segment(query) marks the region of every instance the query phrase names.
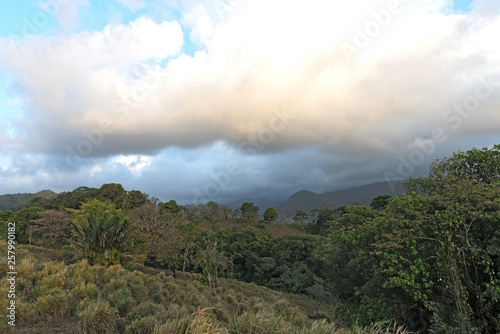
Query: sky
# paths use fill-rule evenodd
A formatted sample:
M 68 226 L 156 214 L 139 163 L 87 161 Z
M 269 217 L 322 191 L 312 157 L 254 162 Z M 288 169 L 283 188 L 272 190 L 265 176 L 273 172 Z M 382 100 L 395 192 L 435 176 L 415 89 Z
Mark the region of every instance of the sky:
M 120 183 L 128 190 L 136 189 L 163 200 L 174 199 L 182 203 L 229 202 L 233 199 L 258 197 L 285 198 L 301 189 L 322 192 L 377 182 L 386 182 L 426 175 L 430 162 L 459 151 L 499 144 L 500 122 L 500 2 L 496 0 L 355 0 L 349 1 L 327 0 L 182 0 L 0 0 L 0 194 L 32 192 L 48 189 L 58 192 L 70 191 L 80 186 L 98 187 L 106 183 Z

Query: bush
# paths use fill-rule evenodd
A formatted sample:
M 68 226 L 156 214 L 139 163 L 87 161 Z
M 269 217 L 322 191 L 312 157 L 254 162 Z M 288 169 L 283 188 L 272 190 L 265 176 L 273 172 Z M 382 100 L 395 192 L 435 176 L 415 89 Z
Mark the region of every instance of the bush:
M 133 308 L 131 312 L 127 315 L 127 319 L 133 320 L 136 319 L 140 319 L 149 316 L 153 316 L 159 314 L 163 314 L 165 310 L 164 310 L 163 306 L 154 303 L 149 301 L 140 304 Z
M 85 283 L 87 284 L 82 284 L 77 286 L 73 288 L 71 292 L 76 300 L 82 300 L 86 298 L 91 299 L 97 299 L 97 298 L 99 294 L 99 290 L 97 286 L 93 283 Z
M 159 321 L 155 316 L 147 316 L 134 321 L 132 324 L 126 327 L 126 333 L 129 334 L 151 334 L 154 332 L 155 328 L 157 328 L 160 322 Z
M 79 321 L 78 322 L 78 329 L 80 334 L 103 334 L 114 333 L 118 317 L 117 310 L 104 301 L 98 300 L 99 301 L 83 302 L 84 305 L 82 309 L 78 314 Z

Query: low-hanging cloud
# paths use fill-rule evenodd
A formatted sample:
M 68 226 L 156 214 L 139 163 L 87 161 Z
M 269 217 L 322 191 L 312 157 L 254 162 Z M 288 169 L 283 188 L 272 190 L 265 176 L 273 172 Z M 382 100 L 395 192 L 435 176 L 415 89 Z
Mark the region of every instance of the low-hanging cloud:
M 106 155 L 154 151 L 172 146 L 195 147 L 219 140 L 238 145 L 267 126 L 274 114 L 286 108 L 295 120 L 274 137 L 266 149 L 277 150 L 311 144 L 339 154 L 356 154 L 370 151 L 389 152 L 402 143 L 409 143 L 422 132 L 443 124 L 443 114 L 447 107 L 457 101 L 484 77 L 500 74 L 500 51 L 495 36 L 500 27 L 499 16 L 483 18 L 480 13 L 446 15 L 442 13 L 448 2 L 404 2 L 376 36 L 357 54 L 347 57 L 340 46 L 347 43 L 356 47 L 356 34 L 368 30 L 381 12 L 388 12 L 389 1 L 356 1 L 348 4 L 329 1 L 298 2 L 274 1 L 242 1 L 233 6 L 228 19 L 217 24 L 215 31 L 202 32 L 204 25 L 197 26 L 197 36 L 211 36 L 204 49 L 190 56 L 180 54 L 183 33 L 178 22 L 157 23 L 142 17 L 127 25 L 109 25 L 102 32 L 80 33 L 71 37 L 35 38 L 24 41 L 21 56 L 4 47 L 1 57 L 14 82 L 23 87 L 29 104 L 30 115 L 17 125 L 25 133 L 21 139 L 24 152 L 63 154 L 67 145 L 76 145 L 85 132 L 97 128 L 103 119 L 110 119 L 113 129 L 91 154 Z M 454 135 L 497 130 L 490 124 L 498 124 L 500 117 L 497 112 L 499 91 Z M 120 113 L 117 101 L 121 101 L 128 112 Z M 193 17 L 204 7 L 199 4 Z
M 303 161 L 286 173 L 265 161 L 245 170 L 240 179 L 260 178 L 264 185 L 276 180 L 275 187 L 294 179 L 299 184 L 315 184 L 319 188 L 335 179 L 347 177 L 346 169 L 367 180 L 377 173 L 364 167 L 371 165 L 378 170 L 393 169 L 399 162 L 397 155 L 415 149 L 416 138 L 429 139 L 435 129 L 440 128 L 449 140 L 466 141 L 470 138 L 497 134 L 500 121 L 500 45 L 496 42 L 500 24 L 500 6 L 493 0 L 478 0 L 470 13 L 457 14 L 452 11 L 452 1 L 416 1 L 360 0 L 347 2 L 318 0 L 308 1 L 220 1 L 220 6 L 190 1 L 178 6 L 184 16 L 177 21 L 161 21 L 142 16 L 127 24 L 110 24 L 101 31 L 57 35 L 53 37 L 33 36 L 14 41 L 0 37 L 0 69 L 9 79 L 14 98 L 21 100 L 25 110 L 24 117 L 10 118 L 7 123 L 15 129 L 15 135 L 0 134 L 2 151 L 51 157 L 72 168 L 72 163 L 86 166 L 93 176 L 105 177 L 108 169 L 104 157 L 123 156 L 109 165 L 125 177 L 132 170 L 132 176 L 161 175 L 161 165 L 148 157 L 157 155 L 162 162 L 165 152 L 179 148 L 183 155 L 219 143 L 244 166 L 255 163 L 255 154 L 266 154 L 291 166 L 299 159 Z M 479 90 L 487 96 L 467 114 L 454 111 L 455 105 L 464 103 Z M 199 50 L 189 55 L 183 53 L 185 39 L 189 39 Z M 192 167 L 193 174 L 224 166 L 207 166 L 209 159 L 198 158 L 204 162 L 203 168 Z M 120 1 L 133 10 L 143 8 L 144 1 Z M 11 168 L 32 170 L 49 168 L 40 161 L 38 165 Z M 229 195 L 236 194 L 242 186 L 232 185 L 226 190 Z M 172 162 L 177 168 L 188 162 L 183 160 Z M 50 177 L 40 172 L 39 179 Z M 64 160 L 69 154 L 73 160 Z M 78 162 L 72 156 L 80 155 Z

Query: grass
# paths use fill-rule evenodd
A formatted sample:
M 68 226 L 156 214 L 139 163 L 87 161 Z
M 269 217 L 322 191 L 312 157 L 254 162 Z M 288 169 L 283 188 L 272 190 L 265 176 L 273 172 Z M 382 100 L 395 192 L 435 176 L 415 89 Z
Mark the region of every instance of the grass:
M 336 323 L 335 309 L 305 296 L 286 294 L 248 283 L 221 279 L 218 289 L 211 289 L 196 280 L 196 274 L 179 273 L 177 280 L 160 270 L 149 273 L 127 270 L 118 265 L 108 267 L 92 266 L 85 260 L 74 262 L 70 256 L 49 250 L 40 251 L 38 247 L 18 245 L 17 262 L 18 278 L 16 284 L 17 291 L 16 332 L 21 333 L 143 333 L 159 334 L 164 333 L 194 334 L 199 333 L 290 333 L 405 333 L 401 328 L 391 327 L 387 324 L 377 324 L 364 328 L 344 328 L 341 323 Z M 0 260 L 0 293 L 6 297 L 8 286 L 5 276 L 7 271 L 6 260 Z M 7 298 L 0 298 L 0 307 L 7 309 Z M 323 314 L 323 319 L 311 320 L 312 315 Z M 3 323 L 0 332 L 7 332 L 9 328 Z M 0 249 L 6 249 L 6 243 L 0 240 Z

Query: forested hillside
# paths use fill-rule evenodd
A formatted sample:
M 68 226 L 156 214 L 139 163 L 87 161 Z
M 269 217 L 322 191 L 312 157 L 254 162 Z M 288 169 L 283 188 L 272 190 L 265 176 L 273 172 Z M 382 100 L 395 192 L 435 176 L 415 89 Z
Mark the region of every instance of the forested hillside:
M 137 190 L 126 191 L 120 184 L 110 183 L 97 188 L 82 187 L 50 198 L 33 198 L 24 209 L 0 211 L 0 233 L 6 241 L 9 224 L 14 225 L 17 247 L 17 322 L 25 332 L 140 333 L 290 333 L 400 332 L 409 331 L 441 333 L 496 333 L 500 331 L 500 144 L 491 149 L 473 149 L 431 163 L 428 177 L 407 180 L 404 194 L 393 196 L 382 194 L 372 199 L 369 207 L 355 204 L 334 208 L 320 207 L 313 219 L 297 207 L 295 226 L 276 223 L 280 216 L 275 208 L 259 208 L 253 203 L 245 201 L 238 210 L 212 202 L 201 205 L 178 205 L 175 200 L 162 202 Z M 1 274 L 3 279 L 8 271 L 6 260 L 1 261 Z M 1 280 L 0 289 L 6 293 L 9 287 L 6 279 Z M 0 304 L 6 309 L 7 298 Z M 262 209 L 264 220 L 257 216 Z
M 313 221 L 317 212 L 321 209 L 327 208 L 334 209 L 342 206 L 356 203 L 360 205 L 369 206 L 373 198 L 380 195 L 386 195 L 397 196 L 405 191 L 403 181 L 393 181 L 390 185 L 386 182 L 381 182 L 345 189 L 318 194 L 308 191 L 303 190 L 294 194 L 284 203 L 278 206 L 277 209 L 282 218 L 293 217 L 296 215 L 297 209 L 307 213 L 310 221 Z
M 37 197 L 46 198 L 51 198 L 56 196 L 57 194 L 52 191 L 48 190 L 44 190 L 37 193 L 12 194 L 4 195 L 0 195 L 0 210 L 10 210 L 25 206 L 27 205 L 30 200 Z

